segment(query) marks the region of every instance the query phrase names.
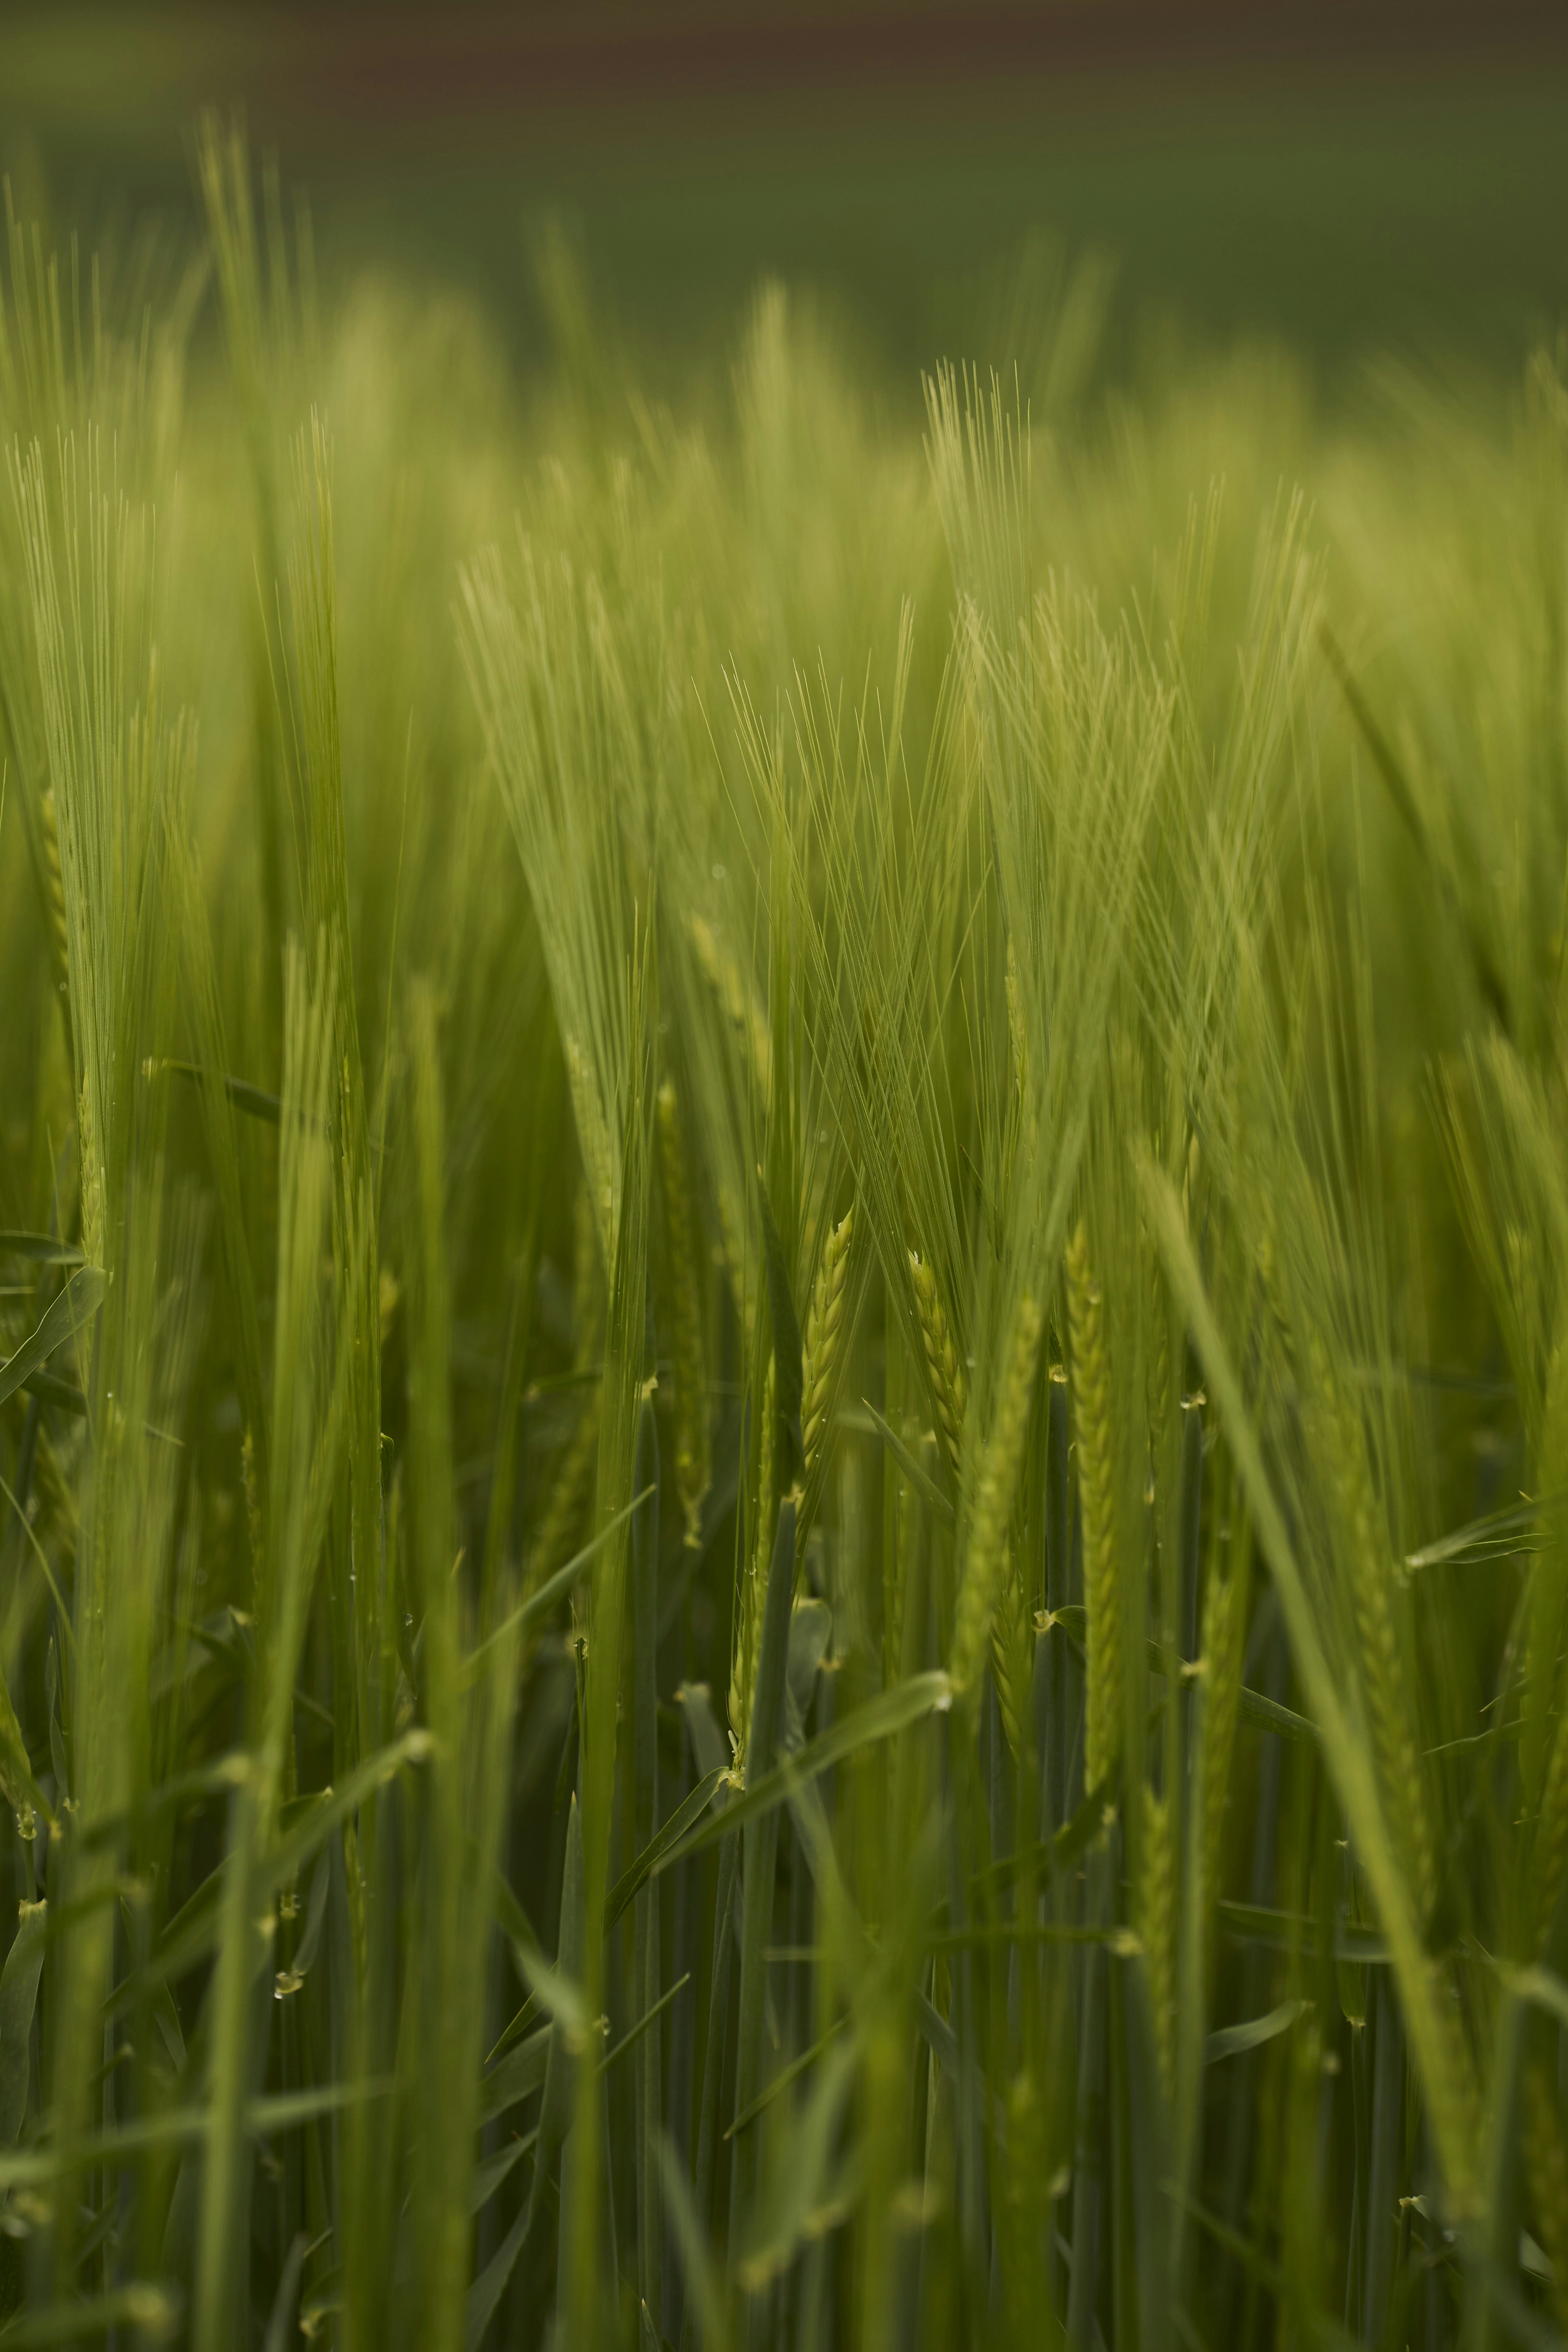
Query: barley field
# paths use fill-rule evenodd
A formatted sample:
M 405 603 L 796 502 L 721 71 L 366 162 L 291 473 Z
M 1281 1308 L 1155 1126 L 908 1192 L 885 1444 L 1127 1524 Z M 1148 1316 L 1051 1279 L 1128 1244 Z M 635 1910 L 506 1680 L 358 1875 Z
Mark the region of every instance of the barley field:
M 1095 389 L 1103 275 L 1048 240 L 1025 257 L 1011 366 L 943 364 L 894 398 L 810 300 L 764 283 L 682 396 L 646 383 L 595 310 L 564 237 L 535 252 L 558 362 L 521 386 L 482 308 L 379 270 L 319 291 L 308 213 L 213 119 L 195 147 L 204 234 L 55 246 L 7 201 L 0 311 L 0 2345 L 519 2348 L 1502 2347 L 1557 2344 L 1568 2302 L 1568 355 L 1545 348 L 1505 382 L 1385 365 L 1359 406 L 1331 410 L 1278 352 L 1186 352 L 1136 388 Z

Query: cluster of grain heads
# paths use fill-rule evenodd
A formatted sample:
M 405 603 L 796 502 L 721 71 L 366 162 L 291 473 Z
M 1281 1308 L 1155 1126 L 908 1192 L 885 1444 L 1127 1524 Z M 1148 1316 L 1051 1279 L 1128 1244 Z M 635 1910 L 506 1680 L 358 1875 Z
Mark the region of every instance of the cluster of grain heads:
M 198 152 L 228 377 L 203 378 L 188 467 L 138 405 L 175 310 L 149 263 L 125 332 L 106 279 L 73 336 L 71 272 L 25 248 L 0 310 L 0 879 L 7 1007 L 0 1061 L 0 2324 L 20 2343 L 178 2335 L 196 2346 L 859 2347 L 1402 2342 L 1416 2352 L 1556 2341 L 1568 2262 L 1561 1970 L 1568 1891 L 1563 1490 L 1568 1461 L 1568 1124 L 1544 955 L 1568 839 L 1537 760 L 1562 646 L 1516 547 L 1564 516 L 1560 489 L 1476 425 L 1436 464 L 1426 425 L 1379 470 L 1324 445 L 1327 513 L 1351 471 L 1383 517 L 1377 657 L 1350 722 L 1321 685 L 1299 521 L 1269 526 L 1271 402 L 1238 370 L 1050 466 L 1049 513 L 1030 509 L 1027 426 L 952 373 L 933 392 L 929 452 L 865 402 L 826 334 L 774 295 L 749 331 L 733 430 L 623 401 L 557 249 L 545 272 L 574 350 L 572 397 L 517 416 L 509 373 L 471 314 L 381 287 L 319 313 L 305 230 L 212 125 Z M 1411 747 L 1426 878 L 1388 850 L 1379 794 Z M 1447 1166 L 1379 1058 L 1384 1024 L 1401 1072 L 1441 1063 Z M 1237 462 L 1242 522 L 1183 520 L 1215 446 Z M 1497 841 L 1462 891 L 1452 746 Z M 1419 961 L 1457 905 L 1496 986 Z M 160 675 L 195 696 L 202 731 L 160 716 Z

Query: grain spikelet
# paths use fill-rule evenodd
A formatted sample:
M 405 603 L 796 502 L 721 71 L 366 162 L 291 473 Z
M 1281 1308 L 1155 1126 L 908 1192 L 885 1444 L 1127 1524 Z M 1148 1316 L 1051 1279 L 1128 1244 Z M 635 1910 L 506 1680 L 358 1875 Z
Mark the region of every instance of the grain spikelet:
M 658 1144 L 663 1187 L 673 1311 L 674 1467 L 685 1519 L 685 1541 L 691 1549 L 699 1546 L 702 1506 L 710 1484 L 709 1426 L 703 1351 L 702 1295 L 696 1248 L 690 1190 L 680 1129 L 679 1107 L 672 1082 L 667 1078 L 659 1088 L 657 1104 Z
M 1242 1667 L 1247 1625 L 1248 1536 L 1244 1517 L 1231 1539 L 1229 1574 L 1220 1573 L 1216 1544 L 1205 1592 L 1201 1653 L 1204 1698 L 1201 1784 L 1201 1840 L 1205 1894 L 1212 1901 L 1218 1894 L 1225 1812 L 1238 1714 Z
M 1102 1299 L 1090 1270 L 1086 1229 L 1080 1221 L 1067 1252 L 1066 1265 L 1084 1571 L 1087 1667 L 1085 1776 L 1089 1788 L 1096 1786 L 1114 1766 L 1121 1750 L 1122 1673 L 1114 1493 L 1114 1462 Z
M 742 1776 L 760 1653 L 767 1581 L 773 1538 L 775 1384 L 773 1357 L 770 1354 L 763 1389 L 756 1524 L 749 1558 L 743 1567 L 737 1607 L 728 1706 L 735 1768 Z
M 1147 1371 L 1148 1410 L 1151 1444 L 1157 1460 L 1172 1403 L 1171 1382 L 1170 1325 L 1164 1281 L 1155 1249 L 1146 1241 L 1145 1250 L 1149 1284 L 1150 1344 Z
M 1016 956 L 1013 940 L 1007 942 L 1005 981 L 1009 1041 L 1015 1082 L 1020 1105 L 1026 1099 L 1028 1084 L 1028 1062 L 1026 1032 L 1024 1024 Z
M 80 1244 L 87 1263 L 101 1266 L 103 1255 L 102 1207 L 102 1177 L 93 1118 L 89 1080 L 84 1078 L 79 1098 L 78 1129 L 80 1228 Z
M 965 1375 L 955 1349 L 931 1267 L 911 1249 L 910 1262 L 919 1322 L 938 1422 L 949 1461 L 955 1474 L 959 1467 L 967 1397 Z
M 832 1380 L 837 1357 L 847 1291 L 847 1280 L 854 1216 L 852 1206 L 838 1225 L 830 1229 L 826 1241 L 809 1308 L 804 1349 L 802 1420 L 805 1471 L 809 1474 L 815 1468 L 824 1435 Z
M 253 1433 L 247 1428 L 243 1435 L 240 1453 L 241 1485 L 244 1499 L 253 1580 L 259 1580 L 264 1571 L 264 1541 L 260 1497 L 257 1475 L 256 1451 Z
M 1009 1748 L 1016 1761 L 1018 1756 L 1032 1656 L 1031 1631 L 1020 1566 L 1015 1549 L 1007 1545 L 991 1632 L 992 1664 L 999 1710 Z
M 42 856 L 44 867 L 46 930 L 51 973 L 59 1003 L 64 1024 L 68 1065 L 72 1065 L 74 1053 L 69 1003 L 68 928 L 55 796 L 52 788 L 44 792 L 40 803 Z
M 615 1193 L 610 1139 L 595 1087 L 592 1082 L 586 1060 L 578 1038 L 569 1034 L 563 1041 L 564 1058 L 594 1207 L 600 1221 L 607 1249 L 612 1225 Z
M 1007 1524 L 1011 1515 L 1028 1417 L 1042 1325 L 1041 1311 L 1027 1295 L 1020 1301 L 998 1396 L 994 1423 L 985 1451 L 955 1612 L 950 1672 L 959 1692 L 972 1691 L 980 1675 L 997 1601 L 1005 1556 Z
M 1361 1428 L 1332 1373 L 1324 1344 L 1314 1331 L 1307 1345 L 1312 1414 L 1318 1424 L 1319 1452 L 1349 1556 L 1349 1583 L 1371 1727 L 1389 1820 L 1423 1920 L 1430 1916 L 1436 1889 L 1436 1853 L 1421 1758 L 1394 1623 L 1390 1590 L 1391 1568 L 1366 1471 Z
M 1145 1788 L 1139 1912 L 1139 1930 L 1144 1951 L 1158 2062 L 1163 2086 L 1168 2099 L 1174 2088 L 1175 1998 L 1175 1826 L 1169 1799 Z
M 691 916 L 689 929 L 698 970 L 741 1045 L 759 1105 L 765 1107 L 771 1097 L 772 1044 L 766 1015 L 752 989 L 748 986 L 733 956 L 721 946 L 710 925 L 701 917 Z

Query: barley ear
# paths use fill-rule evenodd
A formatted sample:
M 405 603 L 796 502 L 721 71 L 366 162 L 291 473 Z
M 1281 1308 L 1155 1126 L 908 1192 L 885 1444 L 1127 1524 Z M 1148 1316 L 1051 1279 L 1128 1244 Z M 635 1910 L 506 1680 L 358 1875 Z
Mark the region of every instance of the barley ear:
M 749 1558 L 743 1565 L 737 1603 L 728 1708 L 736 1771 L 743 1777 L 756 1676 L 760 1657 L 766 1592 L 775 1523 L 774 1466 L 775 1379 L 773 1355 L 770 1352 L 763 1388 L 756 1524 Z
M 1291 1354 L 1291 1323 L 1275 1248 L 1271 1238 L 1266 1234 L 1258 1244 L 1256 1252 L 1256 1265 L 1263 1295 L 1279 1339 L 1285 1348 L 1288 1355 Z
M 1174 2089 L 1175 2018 L 1175 1957 L 1176 1878 L 1175 1826 L 1169 1799 L 1144 1788 L 1143 1831 L 1138 1924 L 1144 1954 L 1160 2076 L 1167 2100 Z
M 1003 1727 L 1015 1762 L 1019 1758 L 1025 1707 L 1028 1704 L 1029 1678 L 1033 1661 L 1031 1631 L 1021 1568 L 1013 1545 L 1005 1547 L 1005 1559 L 991 1630 L 992 1668 Z
M 667 1078 L 659 1088 L 657 1100 L 658 1130 L 672 1293 L 674 1469 L 684 1516 L 686 1545 L 695 1550 L 700 1540 L 701 1508 L 710 1485 L 710 1452 L 704 1363 L 702 1300 L 689 1182 L 680 1129 L 679 1107 L 673 1084 Z
M 832 1381 L 837 1360 L 846 1300 L 854 1213 L 852 1205 L 837 1226 L 829 1228 L 809 1307 L 805 1341 L 802 1417 L 805 1472 L 809 1475 L 816 1465 L 825 1434 Z
M 721 946 L 710 926 L 701 917 L 691 916 L 688 927 L 697 966 L 720 1011 L 740 1044 L 759 1106 L 765 1107 L 771 1097 L 772 1038 L 766 1013 L 732 955 Z
M 984 1454 L 955 1611 L 950 1669 L 957 1691 L 971 1694 L 978 1681 L 991 1633 L 1004 1566 L 1007 1524 L 1011 1516 L 1027 1424 L 1042 1325 L 1041 1310 L 1033 1299 L 1026 1296 L 1019 1304 L 999 1391 L 994 1420 Z
M 1200 1811 L 1203 1882 L 1205 1897 L 1212 1902 L 1218 1895 L 1225 1814 L 1238 1716 L 1248 1592 L 1249 1531 L 1239 1498 L 1233 1491 L 1232 1505 L 1239 1519 L 1229 1544 L 1229 1573 L 1220 1572 L 1217 1541 L 1213 1550 L 1205 1594 L 1202 1638 L 1203 1710 Z
M 931 1266 L 911 1249 L 910 1263 L 919 1324 L 938 1423 L 951 1466 L 956 1475 L 959 1469 L 967 1399 L 965 1376 L 952 1338 Z
M 1150 1243 L 1146 1249 L 1149 1292 L 1151 1341 L 1146 1375 L 1150 1440 L 1156 1462 L 1172 1404 L 1170 1324 L 1164 1279 L 1157 1254 Z
M 563 1041 L 565 1065 L 592 1205 L 597 1218 L 607 1267 L 613 1254 L 612 1228 L 614 1220 L 615 1191 L 611 1141 L 590 1069 L 579 1039 L 569 1034 Z
M 78 1124 L 80 1244 L 87 1263 L 101 1266 L 103 1253 L 102 1211 L 102 1181 L 89 1081 L 84 1078 L 79 1097 Z
M 1023 1016 L 1018 971 L 1014 941 L 1009 938 L 1006 950 L 1005 983 L 1009 1040 L 1015 1082 L 1020 1105 L 1026 1099 L 1028 1081 L 1027 1039 Z
M 1102 1297 L 1092 1277 L 1085 1227 L 1080 1221 L 1067 1251 L 1066 1265 L 1086 1610 L 1086 1675 L 1085 1780 L 1091 1790 L 1111 1771 L 1120 1755 L 1122 1727 L 1122 1669 L 1114 1491 L 1114 1458 Z
M 75 1066 L 69 996 L 68 927 L 55 795 L 51 787 L 42 794 L 40 808 L 45 896 L 45 925 L 52 977 L 60 1005 L 64 1028 L 68 1066 Z
M 1436 1894 L 1436 1850 L 1420 1746 L 1393 1612 L 1391 1559 L 1367 1472 L 1360 1416 L 1340 1389 L 1320 1335 L 1310 1333 L 1306 1351 L 1319 1452 L 1347 1557 L 1350 1591 L 1369 1720 L 1389 1822 L 1423 1920 L 1429 1919 Z
M 256 1465 L 256 1450 L 253 1432 L 247 1427 L 242 1439 L 240 1455 L 241 1483 L 246 1509 L 247 1529 L 249 1543 L 253 1593 L 261 1588 L 265 1567 L 263 1556 L 263 1525 Z

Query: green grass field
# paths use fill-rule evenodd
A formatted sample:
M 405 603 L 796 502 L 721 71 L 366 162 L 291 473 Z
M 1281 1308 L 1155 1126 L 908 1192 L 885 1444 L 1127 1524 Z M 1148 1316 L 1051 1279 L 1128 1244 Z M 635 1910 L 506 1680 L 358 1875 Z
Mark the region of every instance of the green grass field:
M 202 233 L 121 234 L 100 262 L 10 213 L 0 315 L 0 2346 L 848 2347 L 1545 2347 L 1568 2319 L 1568 388 L 1562 352 L 1467 328 L 1443 368 L 1390 355 L 1329 402 L 1317 362 L 1210 321 L 1121 367 L 1108 273 L 1076 236 L 1002 240 L 981 367 L 903 373 L 849 303 L 754 286 L 684 373 L 552 219 L 531 246 L 551 365 L 528 368 L 462 273 L 319 267 L 308 214 L 212 121 L 195 144 Z

